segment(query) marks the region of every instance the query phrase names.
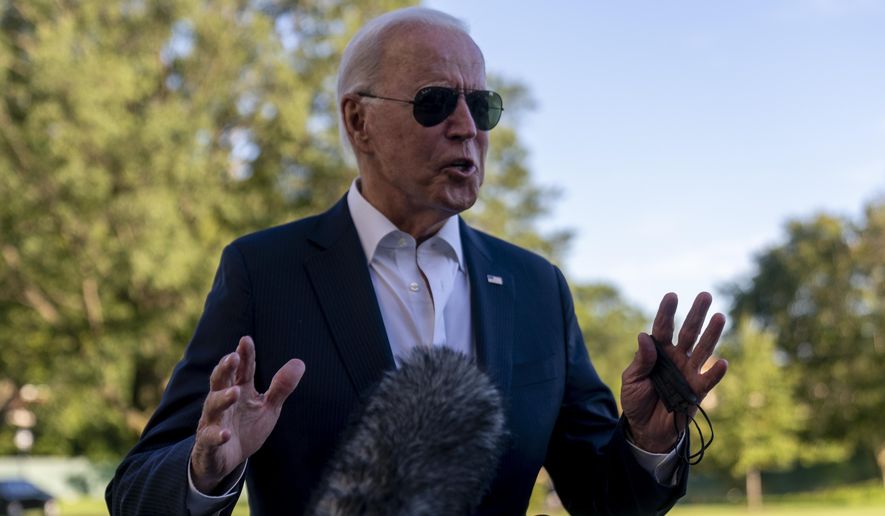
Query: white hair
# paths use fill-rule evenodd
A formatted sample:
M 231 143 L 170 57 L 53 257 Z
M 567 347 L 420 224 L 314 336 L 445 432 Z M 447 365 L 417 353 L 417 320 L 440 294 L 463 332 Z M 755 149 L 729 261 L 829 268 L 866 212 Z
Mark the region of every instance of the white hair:
M 341 111 L 341 102 L 345 94 L 368 90 L 377 80 L 380 69 L 387 37 L 396 29 L 409 25 L 418 25 L 450 29 L 469 36 L 469 27 L 464 21 L 437 10 L 421 7 L 410 7 L 392 11 L 371 19 L 354 35 L 344 50 L 338 70 L 337 87 L 337 101 L 339 132 L 339 138 L 346 157 L 350 162 L 354 156 Z

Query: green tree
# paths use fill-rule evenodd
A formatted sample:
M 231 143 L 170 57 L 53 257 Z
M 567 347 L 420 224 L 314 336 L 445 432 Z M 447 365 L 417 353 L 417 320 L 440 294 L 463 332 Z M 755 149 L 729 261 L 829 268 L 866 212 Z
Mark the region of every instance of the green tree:
M 167 376 L 193 329 L 222 245 L 234 236 L 324 209 L 343 193 L 353 175 L 340 158 L 336 141 L 333 81 L 338 56 L 353 30 L 368 17 L 405 3 L 397 1 L 337 2 L 266 2 L 170 0 L 152 2 L 87 0 L 8 0 L 0 6 L 0 282 L 0 328 L 5 352 L 0 355 L 0 377 L 15 384 L 36 383 L 50 386 L 49 400 L 39 408 L 35 453 L 114 455 L 129 447 L 157 403 Z M 10 450 L 9 428 L 0 429 L 0 452 Z
M 885 246 L 883 240 L 885 201 L 880 199 L 867 206 L 861 221 L 856 223 L 828 215 L 820 215 L 806 221 L 793 221 L 788 224 L 786 241 L 763 252 L 756 259 L 756 272 L 747 285 L 734 287 L 733 319 L 751 318 L 776 335 L 776 344 L 788 367 L 798 373 L 797 398 L 803 403 L 814 407 L 815 424 L 809 426 L 803 437 L 812 442 L 820 440 L 836 441 L 868 449 L 877 456 L 885 484 L 885 385 L 881 380 L 885 364 L 885 346 L 883 342 L 883 268 L 885 264 Z
M 799 458 L 801 449 L 800 432 L 804 429 L 810 415 L 809 406 L 797 404 L 793 396 L 797 378 L 796 372 L 777 364 L 774 338 L 771 334 L 754 329 L 750 323 L 742 322 L 719 350 L 721 356 L 729 361 L 728 381 L 723 382 L 704 403 L 711 416 L 716 419 L 716 453 L 710 455 L 713 461 L 727 468 L 734 477 L 745 477 L 748 506 L 756 508 L 762 505 L 761 472 L 786 468 Z
M 854 402 L 857 427 L 852 430 L 852 438 L 866 448 L 874 451 L 885 487 L 885 410 L 885 387 L 874 371 L 885 371 L 885 198 L 866 207 L 862 224 L 856 231 L 857 236 L 852 249 L 855 262 L 859 271 L 858 281 L 862 286 L 862 300 L 857 308 L 860 315 L 860 331 L 863 341 L 863 357 L 871 362 L 862 365 L 864 376 L 857 378 Z
M 406 0 L 202 1 L 8 0 L 0 3 L 0 330 L 4 352 L 0 354 L 0 384 L 6 393 L 28 383 L 46 385 L 47 400 L 36 407 L 38 422 L 34 452 L 112 457 L 128 449 L 140 433 L 195 326 L 223 245 L 241 234 L 324 210 L 344 193 L 356 172 L 345 164 L 338 146 L 334 82 L 339 56 L 353 32 L 370 17 L 411 2 Z M 527 106 L 524 87 L 501 81 L 500 87 L 508 100 L 505 122 L 493 133 L 487 187 L 472 219 L 491 232 L 555 257 L 564 246 L 566 234 L 544 237 L 533 224 L 545 213 L 547 191 L 532 184 L 516 130 L 517 114 Z M 11 428 L 0 426 L 0 453 L 12 452 Z

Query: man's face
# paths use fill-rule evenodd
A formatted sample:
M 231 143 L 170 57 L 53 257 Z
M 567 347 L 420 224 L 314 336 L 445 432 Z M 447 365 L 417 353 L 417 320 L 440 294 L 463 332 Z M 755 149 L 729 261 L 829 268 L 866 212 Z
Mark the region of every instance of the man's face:
M 366 198 L 401 228 L 402 221 L 420 218 L 440 220 L 471 207 L 476 200 L 484 173 L 484 161 L 488 145 L 488 133 L 477 129 L 467 107 L 465 99 L 461 94 L 455 111 L 447 118 L 433 127 L 424 127 L 413 118 L 411 104 L 366 99 L 366 130 L 370 136 L 371 154 L 368 161 L 369 166 L 361 169 Z M 439 28 L 413 27 L 397 33 L 388 43 L 377 82 L 368 93 L 394 98 L 411 100 L 420 89 L 429 86 L 442 86 L 464 90 L 485 89 L 484 63 L 480 51 L 469 37 L 454 31 Z

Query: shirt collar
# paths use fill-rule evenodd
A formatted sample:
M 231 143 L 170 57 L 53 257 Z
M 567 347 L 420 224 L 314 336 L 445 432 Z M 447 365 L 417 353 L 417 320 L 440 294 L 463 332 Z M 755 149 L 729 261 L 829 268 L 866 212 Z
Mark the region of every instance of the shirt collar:
M 358 177 L 352 183 L 347 196 L 347 203 L 362 246 L 368 261 L 371 262 L 381 241 L 391 233 L 402 233 L 398 228 L 364 198 L 359 190 Z M 465 270 L 458 217 L 454 215 L 447 219 L 442 227 L 432 238 L 442 240 L 455 252 L 460 269 Z

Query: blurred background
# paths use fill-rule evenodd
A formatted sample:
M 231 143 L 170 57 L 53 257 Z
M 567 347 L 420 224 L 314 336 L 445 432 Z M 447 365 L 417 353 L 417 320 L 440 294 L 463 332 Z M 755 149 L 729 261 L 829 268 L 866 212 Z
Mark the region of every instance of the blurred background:
M 885 94 L 885 2 L 869 0 L 526 2 L 436 0 L 426 3 L 465 20 L 486 58 L 490 85 L 505 97 L 505 117 L 492 134 L 483 197 L 466 216 L 472 224 L 548 256 L 564 268 L 572 286 L 578 316 L 595 366 L 616 393 L 640 331 L 647 330 L 662 294 L 675 290 L 685 309 L 699 290 L 714 292 L 714 309 L 729 315 L 729 328 L 717 352 L 731 363 L 728 377 L 704 402 L 717 436 L 674 514 L 881 514 L 885 509 Z M 0 480 L 23 477 L 59 499 L 61 514 L 102 514 L 104 485 L 147 421 L 198 319 L 223 245 L 239 235 L 324 210 L 343 194 L 356 172 L 342 160 L 337 142 L 334 82 L 339 55 L 351 35 L 367 18 L 414 2 L 311 0 L 0 0 Z M 553 488 L 542 471 L 529 513 L 561 514 Z

